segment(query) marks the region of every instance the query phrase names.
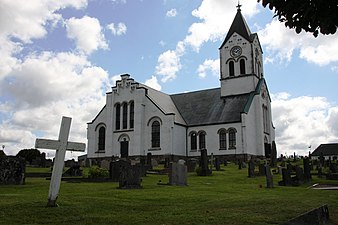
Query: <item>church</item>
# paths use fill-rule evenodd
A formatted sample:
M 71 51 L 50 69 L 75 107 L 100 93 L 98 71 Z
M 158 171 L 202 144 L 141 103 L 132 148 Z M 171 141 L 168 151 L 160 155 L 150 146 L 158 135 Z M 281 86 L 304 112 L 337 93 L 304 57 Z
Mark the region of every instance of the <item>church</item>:
M 111 159 L 112 157 L 135 158 L 147 156 L 149 153 L 158 160 L 169 158 L 173 160 L 181 158 L 186 159 L 200 156 L 200 150 L 206 149 L 208 154 L 229 160 L 239 159 L 246 160 L 257 157 L 262 158 L 270 156 L 272 146 L 275 146 L 275 129 L 273 125 L 271 114 L 271 100 L 266 81 L 264 77 L 262 49 L 257 34 L 251 32 L 241 12 L 240 7 L 238 7 L 237 13 L 227 34 L 219 49 L 220 61 L 220 88 L 210 89 L 169 95 L 156 90 L 136 81 L 128 74 L 121 75 L 111 92 L 106 93 L 106 104 L 91 122 L 87 124 L 87 136 L 88 142 L 87 157 L 94 160 Z

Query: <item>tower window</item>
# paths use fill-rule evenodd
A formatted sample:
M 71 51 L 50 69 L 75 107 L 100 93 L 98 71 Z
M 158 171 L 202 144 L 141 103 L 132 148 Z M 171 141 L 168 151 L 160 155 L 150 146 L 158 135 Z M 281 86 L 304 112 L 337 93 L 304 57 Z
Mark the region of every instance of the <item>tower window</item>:
M 229 63 L 229 74 L 230 76 L 234 76 L 235 75 L 234 68 L 234 63 L 235 62 L 231 61 Z
M 246 60 L 242 59 L 240 61 L 240 74 L 246 74 L 245 67 L 245 61 Z

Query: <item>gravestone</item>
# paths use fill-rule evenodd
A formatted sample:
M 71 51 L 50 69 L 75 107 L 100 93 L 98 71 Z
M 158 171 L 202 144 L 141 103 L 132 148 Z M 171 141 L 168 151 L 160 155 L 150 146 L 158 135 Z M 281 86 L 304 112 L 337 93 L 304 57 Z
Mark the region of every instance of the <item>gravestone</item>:
M 265 176 L 265 164 L 261 163 L 260 162 L 258 169 L 259 169 L 259 173 L 258 171 L 259 176 Z
M 216 157 L 215 160 L 215 167 L 216 171 L 220 171 L 220 161 L 218 157 Z
M 253 178 L 254 176 L 255 164 L 253 159 L 250 159 L 248 167 L 248 176 L 249 178 Z
M 56 150 L 55 158 L 53 168 L 48 197 L 48 201 L 47 206 L 50 207 L 57 207 L 56 201 L 58 197 L 61 181 L 62 173 L 64 165 L 64 161 L 66 152 L 66 150 L 73 151 L 81 151 L 81 152 L 85 151 L 85 144 L 76 142 L 68 142 L 69 135 L 71 123 L 71 118 L 67 117 L 62 117 L 61 125 L 58 140 L 36 139 L 35 148 L 51 149 Z
M 25 184 L 25 173 L 26 163 L 24 158 L 12 156 L 1 156 L 0 159 L 0 185 L 21 185 Z
M 152 166 L 152 153 L 148 152 L 150 153 L 147 153 L 146 163 L 149 169 L 150 169 L 154 168 Z
M 100 164 L 100 168 L 102 168 L 108 170 L 110 169 L 110 161 L 105 159 L 101 161 Z
M 131 165 L 129 161 L 121 160 L 120 161 L 120 167 L 119 186 L 118 188 L 121 189 L 138 189 L 142 188 L 141 183 L 141 174 L 139 169 L 135 165 Z
M 122 169 L 123 163 L 124 162 L 121 162 L 126 160 L 118 159 L 116 160 L 115 160 L 111 162 L 110 163 L 109 173 L 110 179 L 112 179 L 113 182 L 118 182 L 119 180 Z
M 270 163 L 271 167 L 276 167 L 277 165 L 277 153 L 276 144 L 274 140 L 272 143 L 271 155 L 271 159 Z
M 169 166 L 170 169 L 168 170 L 170 171 L 168 175 L 169 177 L 169 185 L 187 186 L 187 167 L 185 164 L 184 159 L 182 162 L 180 159 L 178 163 L 174 162 L 171 162 Z
M 63 176 L 81 176 L 83 175 L 82 173 L 82 169 L 81 171 L 80 165 L 76 164 L 72 166 L 67 170 L 67 171 L 63 173 Z
M 271 167 L 267 164 L 266 166 L 265 164 L 265 168 L 266 180 L 267 186 L 265 187 L 269 188 L 273 188 L 273 178 L 270 168 Z
M 240 160 L 238 160 L 238 169 L 241 170 L 242 168 L 242 161 Z
M 294 218 L 283 224 L 284 225 L 329 225 L 330 223 L 329 213 L 328 206 L 326 205 L 321 206 L 321 207 L 314 209 Z
M 303 163 L 304 173 L 304 177 L 306 181 L 310 181 L 312 179 L 311 175 L 311 171 L 310 162 L 309 158 L 305 157 L 304 159 L 303 157 Z
M 211 153 L 210 164 L 210 171 L 212 172 L 214 164 L 214 158 L 213 153 Z
M 303 183 L 304 183 L 305 179 L 303 169 L 297 165 L 295 168 L 296 176 L 294 177 L 292 177 L 293 185 L 299 185 Z
M 201 152 L 201 156 L 199 166 L 198 176 L 208 176 L 212 174 L 212 173 L 209 168 L 208 165 L 208 160 L 207 151 L 206 149 L 202 149 Z
M 325 161 L 325 158 L 323 152 L 321 152 L 319 158 L 320 164 L 323 168 L 325 165 L 324 166 Z
M 187 162 L 187 166 L 188 172 L 195 172 L 196 168 L 198 164 L 198 159 L 194 158 L 190 159 L 188 159 Z
M 224 160 L 224 166 L 227 166 L 228 164 L 227 160 Z
M 338 173 L 337 166 L 337 164 L 335 163 L 331 163 L 329 169 L 330 173 Z
M 282 181 L 280 181 L 278 182 L 279 186 L 291 186 L 292 184 L 291 176 L 291 172 L 288 169 L 284 168 L 282 170 Z

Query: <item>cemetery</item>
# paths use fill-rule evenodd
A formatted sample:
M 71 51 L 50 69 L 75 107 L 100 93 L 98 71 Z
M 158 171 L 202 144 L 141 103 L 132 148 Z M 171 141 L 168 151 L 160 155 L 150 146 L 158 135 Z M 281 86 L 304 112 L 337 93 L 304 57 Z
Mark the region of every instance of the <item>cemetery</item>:
M 305 157 L 293 160 L 279 158 L 276 167 L 270 166 L 269 161 L 258 160 L 227 162 L 220 162 L 217 158 L 202 152 L 200 158 L 196 158 L 195 171 L 188 171 L 188 161 L 167 162 L 157 165 L 147 165 L 146 159 L 138 162 L 126 159 L 114 159 L 111 163 L 105 162 L 100 166 L 63 168 L 63 177 L 72 176 L 80 182 L 61 181 L 60 192 L 57 198 L 58 207 L 46 207 L 49 186 L 51 181 L 43 177 L 26 177 L 24 183 L 0 184 L 0 224 L 338 224 L 338 195 L 337 191 L 338 181 L 327 179 L 326 175 L 335 174 L 336 162 L 325 161 L 322 167 L 319 160 L 309 160 Z M 33 173 L 50 172 L 51 168 L 38 168 L 29 166 L 18 170 Z M 95 182 L 89 180 L 91 175 L 105 177 L 106 183 L 99 180 Z M 315 218 L 322 218 L 323 223 L 300 223 L 309 220 L 315 222 Z M 318 174 L 318 169 L 322 169 L 322 174 Z M 325 219 L 329 215 L 330 221 Z

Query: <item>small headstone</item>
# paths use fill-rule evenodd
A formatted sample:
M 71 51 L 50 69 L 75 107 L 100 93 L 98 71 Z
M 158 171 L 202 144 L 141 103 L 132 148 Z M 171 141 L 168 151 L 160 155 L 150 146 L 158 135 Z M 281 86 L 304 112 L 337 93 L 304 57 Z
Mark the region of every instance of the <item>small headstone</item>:
M 110 168 L 110 161 L 105 159 L 100 162 L 100 167 L 104 169 L 109 170 Z
M 196 168 L 198 164 L 198 159 L 192 158 L 193 159 L 189 159 L 187 160 L 187 164 L 188 172 L 195 172 Z
M 293 184 L 295 185 L 299 185 L 303 183 L 304 183 L 304 173 L 302 168 L 297 165 L 295 168 L 296 174 L 295 178 L 294 176 L 292 180 L 294 181 Z
M 270 163 L 271 167 L 276 167 L 277 165 L 277 152 L 276 145 L 275 141 L 272 142 L 271 155 L 271 159 Z
M 67 171 L 63 173 L 63 176 L 81 176 L 83 175 L 82 173 L 82 169 L 81 171 L 80 165 L 76 164 L 72 166 L 67 170 Z
M 262 163 L 260 163 L 258 168 L 259 170 L 258 174 L 260 175 L 258 176 L 265 176 L 265 165 Z
M 265 168 L 266 180 L 267 186 L 265 187 L 269 188 L 273 188 L 273 179 L 272 174 L 270 168 L 271 167 L 267 164 L 266 166 L 265 164 Z
M 282 181 L 279 181 L 279 186 L 291 186 L 292 184 L 291 176 L 290 172 L 291 173 L 288 169 L 284 168 L 282 170 Z
M 306 181 L 310 181 L 312 177 L 311 176 L 311 171 L 310 162 L 309 158 L 305 157 L 306 158 L 303 158 L 304 175 L 304 177 Z
M 185 164 L 184 159 L 182 163 L 181 159 L 178 163 L 174 162 L 170 163 L 169 168 L 170 168 L 169 179 L 169 185 L 187 186 L 187 167 Z
M 208 160 L 207 151 L 206 149 L 202 149 L 201 152 L 201 156 L 200 160 L 199 169 L 198 175 L 201 176 L 208 176 L 212 174 L 212 173 L 209 168 L 208 165 Z
M 219 158 L 216 157 L 215 160 L 215 165 L 216 171 L 220 171 L 220 162 Z
M 119 178 L 119 189 L 138 189 L 142 188 L 141 183 L 141 177 L 140 170 L 134 165 L 133 167 L 130 163 L 130 162 L 123 160 L 121 160 L 120 163 L 121 168 L 121 172 Z
M 0 159 L 0 185 L 21 185 L 25 184 L 25 173 L 26 163 L 24 158 L 12 156 L 1 156 Z
M 249 178 L 253 178 L 254 176 L 255 164 L 253 159 L 250 159 L 248 169 L 248 176 Z
M 147 153 L 147 156 L 146 163 L 149 168 L 150 169 L 154 168 L 152 166 L 152 155 L 149 151 L 149 153 Z

